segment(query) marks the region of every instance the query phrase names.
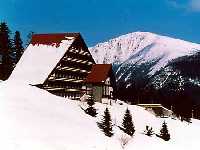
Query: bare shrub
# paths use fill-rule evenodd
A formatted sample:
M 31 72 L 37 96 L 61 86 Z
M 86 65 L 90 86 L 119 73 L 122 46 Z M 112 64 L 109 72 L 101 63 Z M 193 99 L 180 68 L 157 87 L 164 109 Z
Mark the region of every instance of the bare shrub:
M 121 145 L 124 150 L 125 147 L 131 139 L 131 136 L 127 135 L 128 134 L 123 133 L 119 139 Z

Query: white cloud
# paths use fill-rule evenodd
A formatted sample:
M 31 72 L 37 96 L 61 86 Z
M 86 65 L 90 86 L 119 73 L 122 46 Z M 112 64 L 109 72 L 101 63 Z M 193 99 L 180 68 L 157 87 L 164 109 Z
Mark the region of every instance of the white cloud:
M 190 0 L 189 6 L 192 11 L 199 11 L 200 13 L 200 0 Z
M 200 0 L 188 0 L 184 2 L 183 0 L 182 3 L 180 1 L 172 0 L 167 0 L 168 4 L 177 9 L 183 9 L 187 11 L 200 12 Z
M 167 3 L 171 6 L 177 9 L 186 9 L 187 8 L 187 4 L 186 3 L 182 3 L 178 2 L 175 0 L 167 0 Z

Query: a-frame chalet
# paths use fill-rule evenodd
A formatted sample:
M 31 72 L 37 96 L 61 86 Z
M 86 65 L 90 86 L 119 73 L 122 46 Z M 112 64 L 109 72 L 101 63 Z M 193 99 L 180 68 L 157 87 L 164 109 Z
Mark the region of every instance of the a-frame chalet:
M 34 34 L 30 44 L 27 48 L 25 52 L 19 62 L 11 77 L 11 78 L 20 80 L 29 84 L 34 85 L 41 88 L 46 90 L 56 95 L 64 97 L 68 97 L 71 99 L 79 99 L 81 95 L 81 91 L 83 83 L 87 76 L 90 72 L 93 64 L 95 63 L 80 33 L 63 33 L 59 34 Z

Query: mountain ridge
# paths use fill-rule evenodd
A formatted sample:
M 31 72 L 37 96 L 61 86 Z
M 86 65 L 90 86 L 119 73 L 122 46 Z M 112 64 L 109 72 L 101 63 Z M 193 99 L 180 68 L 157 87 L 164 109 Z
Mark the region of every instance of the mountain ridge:
M 98 63 L 106 63 L 123 62 L 127 60 L 130 57 L 135 54 L 137 54 L 146 48 L 147 49 L 151 49 L 151 54 L 146 55 L 151 58 L 153 54 L 155 57 L 159 52 L 161 57 L 163 51 L 164 53 L 165 51 L 165 56 L 167 55 L 171 55 L 169 59 L 174 59 L 172 58 L 180 57 L 186 55 L 188 51 L 192 52 L 190 51 L 200 50 L 200 45 L 198 44 L 182 40 L 168 37 L 167 36 L 163 36 L 149 32 L 134 32 L 127 34 L 111 39 L 106 42 L 100 43 L 93 47 L 89 48 L 97 64 Z M 175 50 L 179 52 L 177 55 L 172 49 L 170 52 L 170 48 Z M 177 45 L 182 45 L 182 47 L 181 48 L 177 50 Z M 166 61 L 164 64 L 166 65 Z M 182 48 L 183 50 L 180 49 Z
M 127 100 L 127 99 L 133 101 L 140 99 L 144 99 L 148 103 L 150 98 L 153 100 L 158 99 L 178 99 L 176 94 L 183 95 L 187 94 L 191 98 L 192 93 L 192 89 L 200 92 L 199 87 L 200 75 L 199 71 L 195 72 L 198 68 L 198 63 L 200 66 L 200 44 L 193 43 L 186 41 L 163 36 L 148 32 L 135 32 L 120 36 L 103 43 L 98 44 L 90 49 L 90 51 L 94 58 L 97 63 L 112 63 L 116 79 L 116 92 L 118 96 L 124 95 L 121 97 L 117 97 Z M 195 100 L 191 100 L 196 102 L 200 95 L 196 93 Z M 183 71 L 186 69 L 187 67 L 187 71 Z M 195 67 L 195 69 L 190 68 Z

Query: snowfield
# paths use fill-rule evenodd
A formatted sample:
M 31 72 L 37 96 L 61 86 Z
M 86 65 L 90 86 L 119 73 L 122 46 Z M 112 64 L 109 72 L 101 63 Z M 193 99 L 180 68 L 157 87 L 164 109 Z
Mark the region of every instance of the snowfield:
M 104 104 L 96 103 L 95 107 L 98 109 L 98 116 L 94 118 L 87 115 L 80 109 L 80 105 L 84 107 L 86 104 L 78 101 L 74 101 L 67 99 L 55 96 L 45 91 L 29 85 L 16 83 L 13 81 L 0 82 L 0 148 L 3 150 L 84 150 L 122 150 L 120 139 L 123 134 L 115 125 L 121 125 L 123 115 L 127 107 L 128 107 L 132 114 L 136 131 L 133 137 L 129 140 L 128 144 L 123 149 L 129 150 L 137 149 L 140 150 L 154 149 L 152 150 L 169 149 L 187 150 L 185 149 L 196 150 L 200 145 L 199 141 L 200 139 L 200 120 L 192 120 L 192 123 L 190 124 L 169 118 L 158 118 L 138 106 L 130 105 L 126 104 L 120 105 L 116 103 L 110 106 Z M 110 138 L 105 136 L 104 135 L 97 126 L 96 122 L 100 120 L 106 107 L 108 107 L 110 111 L 114 126 L 114 136 Z M 143 134 L 146 125 L 152 126 L 155 133 L 158 133 L 164 120 L 167 122 L 168 128 L 171 135 L 171 141 L 165 141 L 153 135 L 153 137 L 149 137 Z

